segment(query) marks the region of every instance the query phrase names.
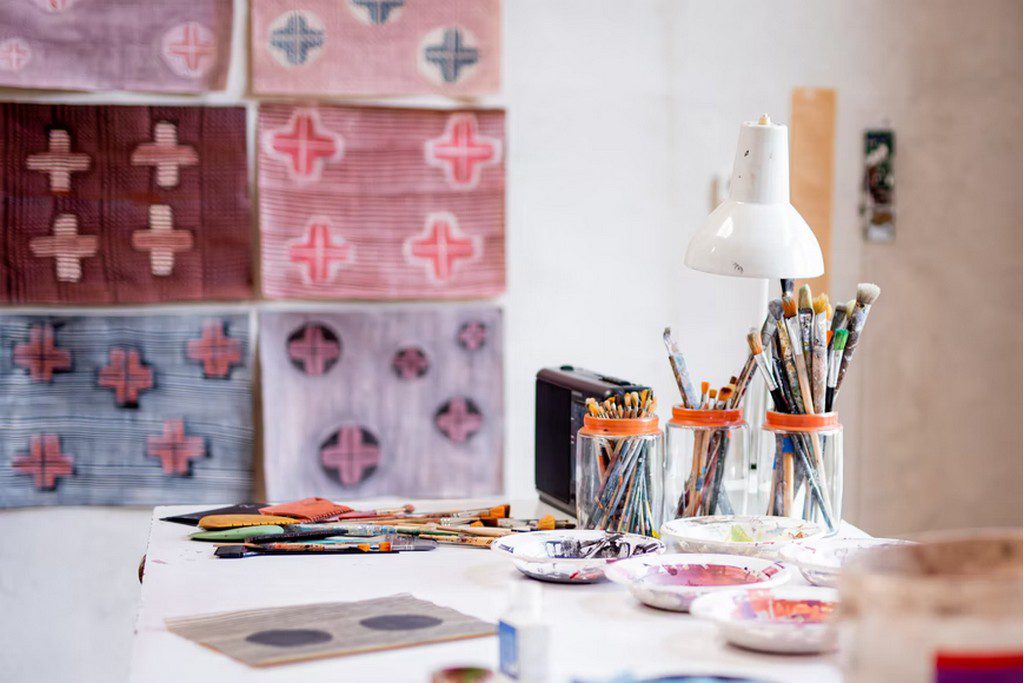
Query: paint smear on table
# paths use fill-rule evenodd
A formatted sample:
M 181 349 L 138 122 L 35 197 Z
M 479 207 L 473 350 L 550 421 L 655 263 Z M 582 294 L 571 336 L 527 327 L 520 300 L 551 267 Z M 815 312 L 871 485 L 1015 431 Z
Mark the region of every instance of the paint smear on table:
M 741 567 L 726 565 L 702 564 L 681 564 L 679 565 L 661 565 L 652 567 L 650 572 L 640 578 L 644 583 L 665 586 L 684 586 L 691 587 L 740 585 L 760 582 L 767 578 L 764 573 L 754 572 Z
M 133 90 L 188 93 L 224 89 L 229 64 L 233 4 L 231 0 L 189 0 L 185 2 L 171 2 L 108 0 L 7 0 L 0 4 L 0 85 L 11 87 L 78 90 Z

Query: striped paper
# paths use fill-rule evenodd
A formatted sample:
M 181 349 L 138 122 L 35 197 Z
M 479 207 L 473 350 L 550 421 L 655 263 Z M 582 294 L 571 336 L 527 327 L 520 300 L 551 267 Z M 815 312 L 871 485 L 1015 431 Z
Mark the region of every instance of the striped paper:
M 413 309 L 389 308 L 326 312 L 271 312 L 260 314 L 260 346 L 264 425 L 264 469 L 269 500 L 283 500 L 315 495 L 341 501 L 388 494 L 415 497 L 460 497 L 493 494 L 502 491 L 503 412 L 502 329 L 500 309 L 487 306 L 444 305 Z
M 232 0 L 189 0 L 185 2 L 166 2 L 157 0 L 7 0 L 0 4 L 0 85 L 24 88 L 87 90 L 136 90 L 170 92 L 198 92 L 224 89 L 229 60 L 232 19 Z
M 380 96 L 438 94 L 461 97 L 491 94 L 500 90 L 501 30 L 499 0 L 271 0 L 259 0 L 252 3 L 251 36 L 252 91 L 257 94 L 295 94 Z
M 182 315 L 0 315 L 0 493 L 0 507 L 44 505 L 210 503 L 251 499 L 253 440 L 249 316 L 230 313 Z
M 251 298 L 250 215 L 247 181 L 244 108 L 153 106 L 84 106 L 0 103 L 0 227 L 0 302 L 102 304 Z
M 504 112 L 500 110 L 438 110 L 337 106 L 296 106 L 276 104 L 259 108 L 259 184 L 263 293 L 270 298 L 332 299 L 432 299 L 493 297 L 503 292 L 505 281 L 504 224 Z

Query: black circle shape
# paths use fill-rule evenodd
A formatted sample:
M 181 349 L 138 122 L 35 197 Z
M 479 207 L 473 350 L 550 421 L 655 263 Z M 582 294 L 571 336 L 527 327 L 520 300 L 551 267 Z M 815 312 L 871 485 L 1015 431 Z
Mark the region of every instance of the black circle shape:
M 295 329 L 288 337 L 285 345 L 286 355 L 293 366 L 304 373 L 314 376 L 325 375 L 341 358 L 344 351 L 344 346 L 339 336 L 327 325 L 317 322 L 309 322 Z M 318 346 L 308 350 L 309 356 L 304 359 L 294 357 L 290 351 L 294 342 L 299 342 L 305 338 L 307 330 L 319 332 L 320 339 L 329 345 L 337 344 L 337 355 L 333 357 L 323 357 L 324 348 Z
M 427 615 L 415 614 L 385 614 L 364 619 L 359 622 L 362 626 L 375 630 L 392 631 L 403 631 L 427 628 L 439 625 L 443 623 L 441 619 Z
M 328 642 L 333 639 L 332 635 L 325 631 L 313 629 L 272 629 L 255 632 L 246 636 L 245 640 L 248 642 L 275 647 L 295 647 Z

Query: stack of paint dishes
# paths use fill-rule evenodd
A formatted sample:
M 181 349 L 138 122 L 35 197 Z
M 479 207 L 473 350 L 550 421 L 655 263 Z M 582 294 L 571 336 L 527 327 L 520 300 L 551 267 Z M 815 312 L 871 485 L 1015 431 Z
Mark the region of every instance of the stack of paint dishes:
M 737 589 L 763 589 L 783 584 L 791 578 L 792 571 L 781 564 L 760 558 L 715 554 L 667 554 L 654 556 L 644 556 L 616 562 L 606 569 L 606 575 L 611 581 L 627 586 L 634 597 L 645 605 L 665 610 L 686 612 L 697 597 L 711 593 L 733 591 Z
M 515 534 L 497 539 L 491 546 L 492 550 L 511 559 L 516 568 L 529 577 L 544 581 L 560 583 L 590 583 L 604 579 L 606 567 L 611 563 L 626 558 L 656 554 L 664 552 L 664 545 L 659 541 L 642 535 L 605 532 L 600 530 L 558 530 Z
M 835 614 L 838 603 L 838 595 L 834 589 L 792 585 L 763 590 L 733 591 L 707 594 L 697 599 L 691 606 L 691 613 L 695 616 L 716 623 L 725 640 L 735 645 L 755 650 L 791 654 L 810 654 L 834 650 L 836 646 Z
M 830 539 L 807 543 L 793 543 L 782 548 L 780 554 L 784 561 L 797 567 L 808 582 L 816 586 L 833 587 L 837 585 L 840 571 L 845 563 L 862 552 L 871 549 L 912 543 L 908 541 L 886 538 L 849 538 L 847 539 Z
M 812 522 L 784 517 L 721 515 L 678 519 L 664 523 L 661 534 L 670 550 L 695 553 L 725 553 L 735 555 L 778 559 L 781 548 L 796 541 L 812 541 L 822 538 L 826 532 L 824 528 Z

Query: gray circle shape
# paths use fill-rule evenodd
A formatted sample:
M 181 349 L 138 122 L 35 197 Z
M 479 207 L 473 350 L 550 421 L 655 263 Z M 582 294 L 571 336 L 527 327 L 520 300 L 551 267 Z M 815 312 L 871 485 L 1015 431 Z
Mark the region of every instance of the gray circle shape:
M 421 629 L 436 626 L 444 623 L 441 619 L 427 615 L 415 614 L 385 614 L 364 619 L 359 622 L 362 626 L 375 630 L 390 631 L 404 631 Z
M 244 639 L 248 642 L 275 647 L 281 647 L 285 648 L 324 643 L 332 640 L 331 634 L 321 630 L 311 629 L 273 629 L 255 632 L 249 635 Z

